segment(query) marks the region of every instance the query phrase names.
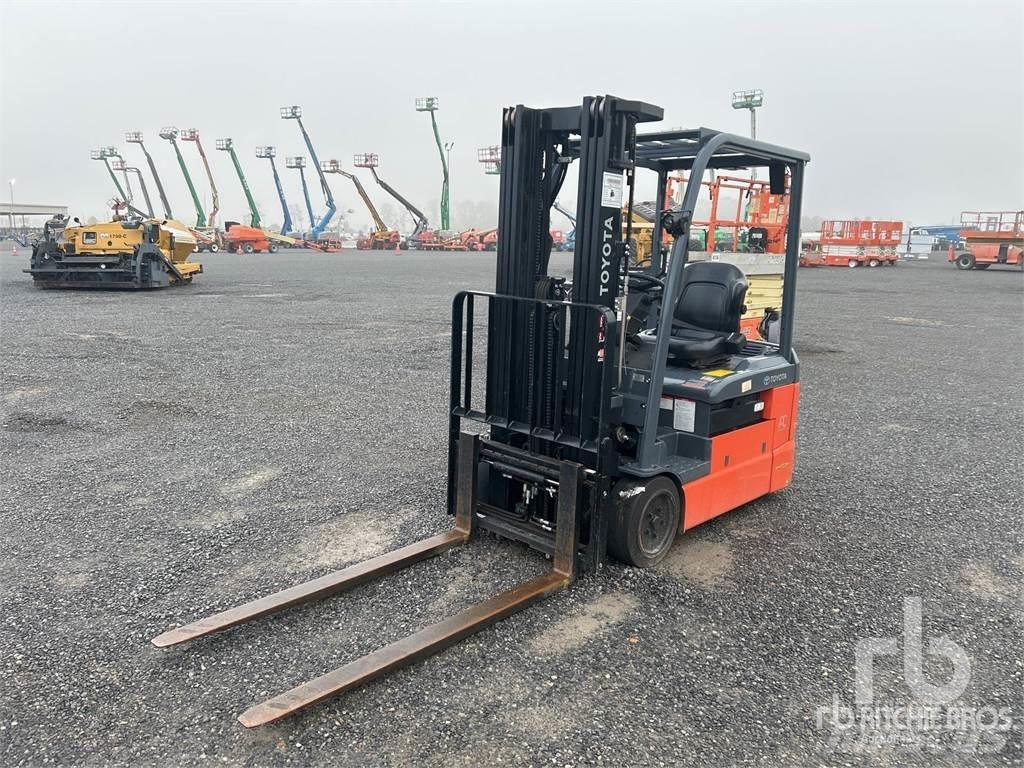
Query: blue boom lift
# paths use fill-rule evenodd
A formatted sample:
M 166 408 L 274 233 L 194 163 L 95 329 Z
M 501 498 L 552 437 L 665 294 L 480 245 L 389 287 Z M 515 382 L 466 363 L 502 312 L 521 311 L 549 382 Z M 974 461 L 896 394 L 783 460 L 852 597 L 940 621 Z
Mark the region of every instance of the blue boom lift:
M 571 231 L 566 234 L 565 240 L 560 246 L 560 250 L 567 251 L 572 251 L 575 249 L 576 227 L 576 219 L 575 215 L 565 208 L 556 200 L 552 207 L 559 212 L 569 220 L 573 228 Z
M 271 166 L 275 183 L 283 213 L 283 221 L 281 229 L 281 234 L 286 235 L 290 234 L 293 228 L 290 213 L 285 196 L 279 174 L 276 168 L 276 164 L 274 159 L 276 155 L 276 147 L 272 146 L 256 146 L 256 156 L 259 158 L 269 159 Z
M 299 171 L 300 179 L 311 230 L 316 224 L 316 218 L 313 210 L 307 182 L 305 176 L 304 170 L 306 166 L 306 158 L 303 156 L 294 156 L 290 157 L 286 157 L 286 167 L 290 169 L 295 169 Z M 311 238 L 316 239 L 316 234 L 310 234 Z
M 280 108 L 280 112 L 282 119 L 293 119 L 297 121 L 311 158 L 313 166 L 318 173 L 327 208 L 326 212 L 318 222 L 313 223 L 312 210 L 307 192 L 306 198 L 311 218 L 311 239 L 317 241 L 326 229 L 336 210 L 334 199 L 310 138 L 301 120 L 302 114 L 301 107 L 293 105 Z M 303 182 L 305 190 L 304 172 L 303 174 Z

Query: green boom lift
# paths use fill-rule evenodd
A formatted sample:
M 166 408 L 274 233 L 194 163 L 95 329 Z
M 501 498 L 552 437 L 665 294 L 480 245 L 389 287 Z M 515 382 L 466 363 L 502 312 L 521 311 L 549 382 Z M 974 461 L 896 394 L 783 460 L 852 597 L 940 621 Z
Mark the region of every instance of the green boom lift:
M 440 218 L 441 230 L 446 231 L 450 230 L 449 197 L 449 168 L 447 155 L 454 143 L 443 143 L 440 136 L 435 114 L 439 107 L 439 99 L 435 97 L 423 97 L 416 99 L 415 105 L 416 111 L 430 113 L 433 131 L 439 152 L 442 166 L 443 178 L 440 206 Z
M 206 217 L 179 147 L 176 140 L 179 134 L 177 127 L 163 127 L 159 133 L 160 137 L 170 142 L 174 149 L 180 167 L 184 176 L 194 204 L 197 219 L 196 228 L 202 228 L 206 227 Z
M 235 168 L 245 194 L 250 211 L 251 217 L 250 225 L 254 228 L 261 229 L 261 219 L 256 205 L 236 154 L 233 147 L 233 140 L 230 138 L 216 139 L 216 149 L 228 152 Z
M 99 160 L 103 161 L 119 195 L 119 200 L 123 202 L 128 202 L 128 197 L 118 178 L 110 164 L 109 159 L 113 156 L 111 147 L 102 147 L 99 149 L 91 151 L 91 158 L 94 160 Z

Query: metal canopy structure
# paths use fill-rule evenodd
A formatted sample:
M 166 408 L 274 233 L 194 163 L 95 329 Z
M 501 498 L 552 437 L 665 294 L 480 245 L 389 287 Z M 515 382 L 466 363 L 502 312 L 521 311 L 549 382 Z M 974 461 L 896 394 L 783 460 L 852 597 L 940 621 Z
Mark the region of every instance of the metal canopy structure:
M 23 216 L 52 216 L 58 214 L 66 216 L 68 212 L 67 206 L 63 205 L 48 205 L 28 204 L 18 203 L 13 205 L 5 202 L 0 202 L 0 216 L 8 216 L 12 215 Z
M 741 169 L 753 166 L 768 166 L 772 163 L 808 162 L 810 157 L 806 153 L 702 127 L 695 129 L 669 131 L 637 135 L 636 165 L 650 169 L 672 171 L 692 169 L 699 153 L 714 141 L 713 157 L 708 157 L 705 165 L 706 169 Z

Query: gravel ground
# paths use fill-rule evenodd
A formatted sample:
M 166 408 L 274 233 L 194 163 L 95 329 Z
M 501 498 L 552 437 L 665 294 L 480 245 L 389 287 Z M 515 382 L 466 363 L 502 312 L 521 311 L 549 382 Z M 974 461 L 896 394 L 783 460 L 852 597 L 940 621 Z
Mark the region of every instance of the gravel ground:
M 449 306 L 456 289 L 493 285 L 493 260 L 489 255 L 344 254 L 207 255 L 205 272 L 192 287 L 147 294 L 36 291 L 21 270 L 28 258 L 2 257 L 2 509 L 0 513 L 0 762 L 6 766 L 46 764 L 428 766 L 535 765 L 1012 765 L 1022 759 L 1021 505 L 1023 280 L 1017 271 L 958 272 L 942 261 L 871 270 L 801 270 L 797 339 L 803 362 L 799 461 L 792 488 L 715 520 L 679 539 L 664 565 L 643 573 L 614 565 L 438 656 L 275 725 L 247 732 L 234 717 L 252 704 L 545 570 L 544 558 L 518 545 L 490 538 L 339 597 L 175 650 L 155 650 L 147 640 L 174 625 L 442 530 Z M 1016 729 L 982 748 L 917 752 L 876 745 L 861 753 L 816 723 L 816 708 L 853 700 L 854 646 L 860 638 L 902 636 L 904 597 L 922 598 L 925 642 L 945 634 L 971 658 L 970 681 L 957 707 L 1010 707 Z M 914 702 L 897 657 L 876 661 L 875 701 Z M 936 685 L 950 676 L 951 664 L 925 654 L 925 673 Z

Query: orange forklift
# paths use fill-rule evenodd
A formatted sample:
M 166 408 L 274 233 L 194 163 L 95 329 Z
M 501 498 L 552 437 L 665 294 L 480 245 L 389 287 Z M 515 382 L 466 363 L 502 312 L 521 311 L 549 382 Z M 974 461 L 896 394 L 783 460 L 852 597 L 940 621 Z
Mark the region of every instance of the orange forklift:
M 161 634 L 152 641 L 159 647 L 178 645 L 307 602 L 334 595 L 468 542 L 481 530 L 520 542 L 550 558 L 550 571 L 255 706 L 238 718 L 247 728 L 269 723 L 433 654 L 570 585 L 578 575 L 598 572 L 608 555 L 634 567 L 650 567 L 666 556 L 677 534 L 789 484 L 793 473 L 800 365 L 793 344 L 800 215 L 806 153 L 707 129 L 637 133 L 638 126 L 663 119 L 660 106 L 600 95 L 563 108 L 506 107 L 501 128 L 499 238 L 493 291 L 461 290 L 453 300 L 451 332 L 447 505 L 455 525 L 446 532 Z M 748 283 L 738 266 L 717 260 L 688 262 L 694 213 L 705 170 L 766 170 L 772 194 L 788 196 L 784 300 L 756 341 L 739 330 Z M 549 272 L 551 211 L 571 163 L 578 164 L 576 243 L 571 279 Z M 655 174 L 658 188 L 653 243 L 670 234 L 672 249 L 658 250 L 645 268 L 631 267 L 631 207 L 638 174 Z M 665 211 L 665 188 L 670 174 L 689 175 L 681 206 Z M 181 594 L 182 615 L 195 596 Z M 475 366 L 485 359 L 485 384 Z M 483 338 L 483 356 L 474 351 Z

